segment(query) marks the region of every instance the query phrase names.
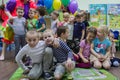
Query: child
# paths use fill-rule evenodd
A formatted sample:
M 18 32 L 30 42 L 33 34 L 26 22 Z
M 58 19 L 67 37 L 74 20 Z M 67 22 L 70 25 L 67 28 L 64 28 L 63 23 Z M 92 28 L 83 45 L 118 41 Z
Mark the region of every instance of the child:
M 90 52 L 91 54 L 90 49 L 90 48 L 92 41 L 96 36 L 97 32 L 96 28 L 92 27 L 91 27 L 87 29 L 87 34 L 86 39 L 82 40 L 80 43 L 80 49 L 78 55 L 75 55 L 75 57 L 77 64 L 76 62 L 76 67 L 85 68 L 90 68 L 91 66 L 89 58 L 90 58 Z
M 71 49 L 72 49 L 73 51 L 74 47 L 77 47 L 72 44 L 74 44 L 73 37 L 74 24 L 74 17 L 75 19 L 74 15 L 70 15 L 68 26 L 69 32 L 70 32 L 67 40 L 67 44 L 70 48 Z
M 114 34 L 115 33 L 111 32 L 109 34 L 109 39 L 112 43 L 110 51 L 111 51 L 110 59 L 111 61 L 111 66 L 118 67 L 120 64 L 120 59 L 115 57 L 116 50 L 115 45 L 114 38 Z
M 37 31 L 40 32 L 44 32 L 46 28 L 46 22 L 44 18 L 45 12 L 45 7 L 41 6 L 36 10 L 38 11 L 40 16 L 39 17 L 37 24 L 36 28 L 37 26 Z
M 53 54 L 56 60 L 57 60 L 57 64 L 54 74 L 55 79 L 57 80 L 61 80 L 66 70 L 68 70 L 70 72 L 74 69 L 75 63 L 73 60 L 73 56 L 72 52 L 68 46 L 67 46 L 65 42 L 60 39 L 59 41 L 58 39 L 59 47 L 55 48 L 57 47 L 52 47 L 53 45 L 54 40 L 55 40 L 53 32 L 50 30 L 46 30 L 43 34 L 43 38 L 45 41 L 47 45 L 51 46 L 53 50 Z M 67 29 L 68 31 L 67 27 L 59 27 L 57 31 L 58 38 L 59 37 L 64 35 L 64 37 L 67 37 Z M 61 28 L 65 28 L 61 31 L 59 29 Z
M 79 13 L 75 16 L 76 20 L 76 23 L 74 25 L 74 29 L 73 36 L 74 40 L 79 39 L 77 40 L 82 41 L 84 39 L 85 29 L 85 25 L 82 23 L 83 19 L 83 15 Z
M 91 45 L 91 51 L 93 55 L 92 54 L 90 59 L 93 64 L 93 65 L 95 68 L 99 68 L 104 67 L 102 68 L 109 69 L 110 67 L 110 57 L 109 59 L 110 51 L 111 43 L 107 38 L 107 34 L 105 34 L 109 31 L 106 30 L 106 26 L 102 26 L 98 28 L 97 31 L 97 38 L 95 38 Z
M 27 24 L 26 25 L 28 30 L 36 29 L 36 27 L 37 19 L 34 18 L 35 14 L 34 10 L 29 10 L 29 14 L 27 15 L 29 15 L 29 19 L 27 20 Z
M 18 7 L 17 10 L 17 17 L 12 18 L 14 19 L 9 19 L 8 21 L 8 25 L 13 28 L 15 36 L 14 34 L 15 51 L 15 57 L 20 49 L 20 47 L 23 47 L 26 43 L 25 38 L 26 28 L 25 30 L 26 19 L 23 17 L 24 13 L 24 9 L 22 7 Z
M 53 11 L 55 12 L 52 12 L 51 16 L 53 21 L 52 20 L 51 26 L 51 28 L 55 34 L 58 27 L 59 20 L 58 19 L 59 15 L 58 11 Z
M 85 26 L 85 34 L 84 38 L 86 38 L 86 31 L 87 27 L 89 27 L 88 19 L 87 18 L 88 13 L 84 11 L 83 12 L 83 22 Z
M 69 16 L 71 15 L 67 12 L 66 11 L 63 15 L 64 21 L 60 22 L 59 25 L 60 26 L 68 26 L 69 20 Z
M 44 71 L 45 77 L 47 80 L 51 78 L 51 76 L 49 74 L 49 69 L 51 64 L 52 56 L 53 55 L 48 55 L 50 54 L 46 53 L 45 47 L 46 48 L 45 42 L 41 40 L 40 42 L 39 40 L 39 36 L 38 32 L 36 32 L 35 30 L 31 30 L 27 32 L 26 35 L 26 42 L 29 43 L 25 45 L 19 52 L 16 57 L 16 61 L 19 66 L 20 67 L 25 71 L 22 73 L 27 74 L 28 78 L 31 79 L 38 79 L 42 74 Z M 24 64 L 22 61 L 22 59 L 24 55 L 28 55 L 31 59 L 32 63 L 32 69 L 30 69 L 26 66 Z

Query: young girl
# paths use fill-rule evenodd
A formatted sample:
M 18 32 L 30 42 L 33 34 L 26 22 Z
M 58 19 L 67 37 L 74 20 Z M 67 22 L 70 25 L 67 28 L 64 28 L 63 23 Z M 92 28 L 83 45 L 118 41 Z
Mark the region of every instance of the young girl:
M 110 67 L 110 57 L 109 59 L 110 51 L 111 43 L 107 38 L 107 33 L 106 35 L 107 31 L 106 33 L 107 29 L 106 31 L 106 26 L 102 26 L 98 28 L 97 31 L 97 38 L 95 38 L 91 45 L 91 51 L 93 55 L 91 55 L 91 62 L 92 62 L 94 67 L 97 68 L 102 68 L 102 67 L 106 69 L 109 69 Z
M 58 19 L 59 15 L 58 11 L 55 11 L 51 13 L 52 21 L 51 25 L 51 29 L 52 29 L 55 34 L 58 27 L 59 20 Z
M 76 56 L 75 54 L 75 59 L 77 63 L 76 64 L 77 67 L 83 68 L 87 68 L 91 67 L 90 60 L 89 61 L 91 51 L 90 53 L 90 46 L 92 42 L 92 41 L 96 36 L 97 32 L 96 28 L 92 27 L 91 27 L 87 29 L 87 34 L 86 39 L 85 39 L 81 41 L 79 47 L 80 45 L 80 49 L 78 54 Z
M 45 41 L 47 45 L 52 46 L 53 54 L 55 58 L 57 61 L 56 69 L 55 70 L 54 74 L 55 80 L 61 80 L 66 70 L 71 72 L 74 68 L 75 64 L 74 60 L 73 62 L 73 58 L 72 51 L 70 49 L 62 39 L 58 40 L 59 46 L 58 48 L 57 46 L 57 48 L 53 46 L 54 41 L 55 39 L 53 35 L 53 32 L 50 30 L 46 30 L 43 34 L 43 38 Z M 67 27 L 59 27 L 57 31 L 57 35 L 59 36 L 63 36 L 64 34 L 64 38 L 67 37 Z M 62 30 L 62 31 L 59 29 L 61 28 L 65 28 L 63 29 Z
M 37 19 L 34 18 L 35 14 L 34 10 L 29 10 L 29 14 L 27 15 L 29 15 L 29 19 L 27 21 L 27 25 L 26 23 L 27 26 L 28 31 L 29 30 L 36 29 L 36 27 Z
M 59 25 L 60 26 L 68 26 L 69 20 L 69 16 L 71 15 L 67 12 L 66 11 L 63 15 L 64 21 L 60 22 Z
M 39 17 L 38 22 L 36 28 L 37 26 L 37 31 L 40 32 L 44 32 L 46 28 L 46 22 L 44 18 L 45 12 L 45 7 L 42 6 L 37 9 L 37 10 L 39 13 Z

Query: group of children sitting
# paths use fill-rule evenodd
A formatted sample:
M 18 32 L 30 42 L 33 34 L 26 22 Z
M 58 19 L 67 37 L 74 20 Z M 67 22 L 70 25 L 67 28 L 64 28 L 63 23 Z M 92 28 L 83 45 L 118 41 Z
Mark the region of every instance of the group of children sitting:
M 46 29 L 46 23 L 43 16 L 45 15 L 44 9 L 42 7 L 35 11 L 36 10 L 30 9 L 29 12 L 29 19 L 26 21 L 24 17 L 23 18 L 24 11 L 22 7 L 18 7 L 17 10 L 17 17 L 8 19 L 8 25 L 14 30 L 15 36 L 14 34 L 15 52 L 15 59 L 18 65 L 24 70 L 23 74 L 27 75 L 28 79 L 38 79 L 43 73 L 45 78 L 45 79 L 50 80 L 48 79 L 52 79 L 51 72 L 51 68 L 53 67 L 53 63 L 55 68 L 54 73 L 54 78 L 57 80 L 61 80 L 66 71 L 69 73 L 76 67 L 83 68 L 89 68 L 93 67 L 98 69 L 101 68 L 110 69 L 111 66 L 110 59 L 114 58 L 115 49 L 114 40 L 113 42 L 114 37 L 113 33 L 108 30 L 108 27 L 104 26 L 101 26 L 96 29 L 97 28 L 92 27 L 88 27 L 89 25 L 85 18 L 86 18 L 85 12 L 83 11 L 78 13 L 75 17 L 67 12 L 63 12 L 63 21 L 59 21 L 58 17 L 59 13 L 56 11 L 52 12 L 51 15 L 52 20 L 51 25 L 51 29 Z M 24 56 L 29 56 L 31 60 L 31 62 L 32 68 L 28 68 L 24 63 L 22 60 Z M 38 19 L 35 19 L 35 15 L 36 15 L 38 14 L 40 15 Z M 74 41 L 79 41 L 73 45 Z M 20 49 L 20 44 L 22 47 L 22 49 Z M 119 64 L 118 62 L 117 67 Z M 27 28 L 27 33 L 26 31 Z

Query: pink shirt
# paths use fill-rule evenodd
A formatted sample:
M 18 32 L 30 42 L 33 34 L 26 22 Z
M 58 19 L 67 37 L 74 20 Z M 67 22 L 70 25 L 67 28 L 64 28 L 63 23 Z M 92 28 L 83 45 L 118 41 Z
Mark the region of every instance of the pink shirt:
M 79 46 L 81 47 L 79 48 L 83 48 L 83 55 L 87 60 L 90 56 L 90 44 L 86 43 L 85 40 L 83 40 L 81 41 Z

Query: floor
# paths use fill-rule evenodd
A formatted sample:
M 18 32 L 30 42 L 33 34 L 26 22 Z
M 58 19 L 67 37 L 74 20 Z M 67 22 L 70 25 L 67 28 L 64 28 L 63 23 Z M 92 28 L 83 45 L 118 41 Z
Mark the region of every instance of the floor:
M 0 74 L 1 72 L 0 76 L 0 80 L 9 80 L 9 79 L 14 72 L 17 68 L 18 67 L 14 60 L 14 56 L 13 58 L 14 52 L 12 51 L 8 51 L 5 56 L 6 56 L 6 57 L 5 61 L 0 61 Z M 114 68 L 113 67 L 108 71 L 110 72 L 114 75 L 120 79 L 120 67 Z M 120 52 L 117 52 L 116 56 L 119 57 L 120 57 Z

